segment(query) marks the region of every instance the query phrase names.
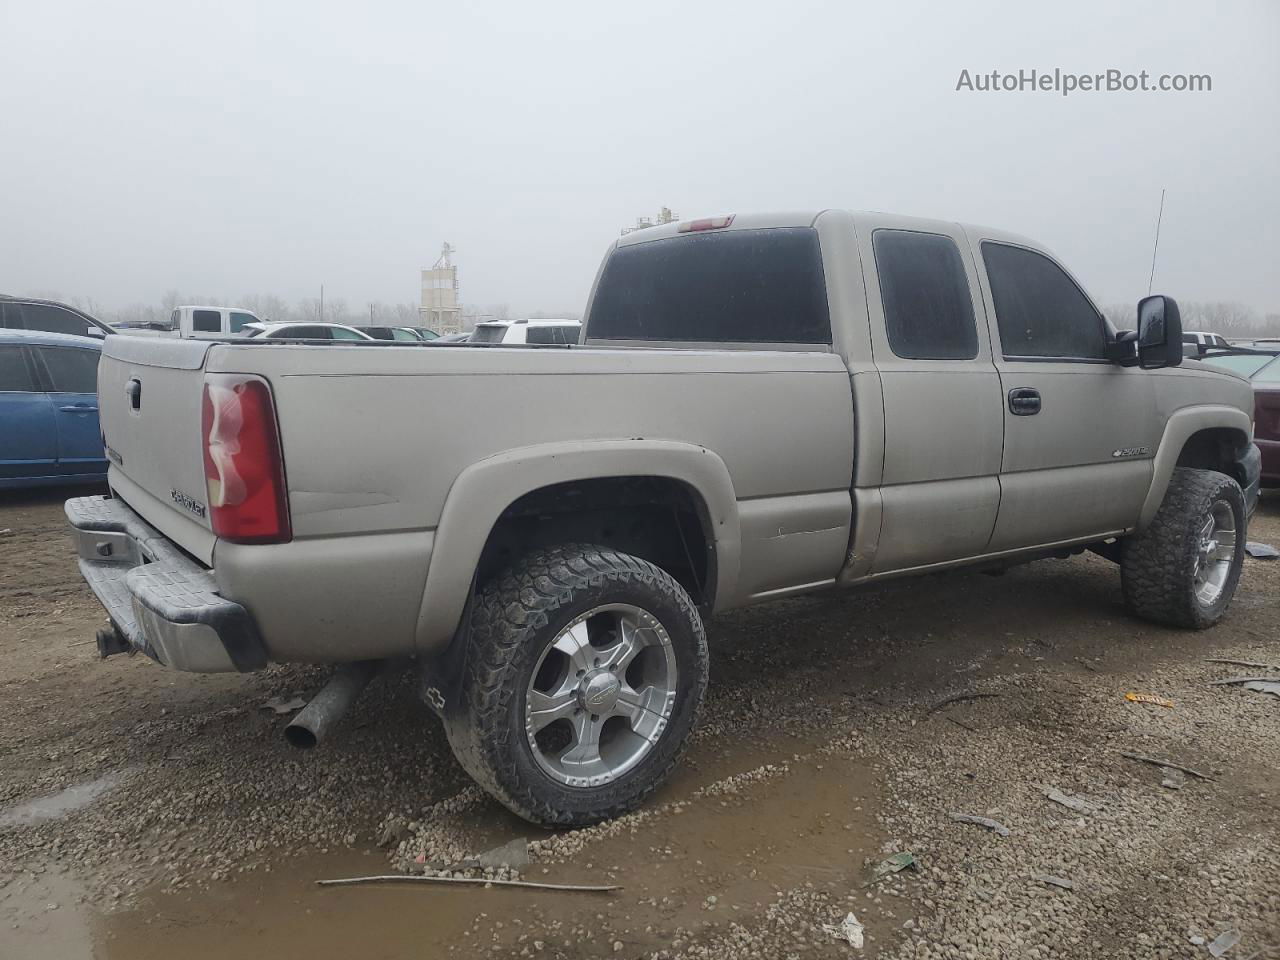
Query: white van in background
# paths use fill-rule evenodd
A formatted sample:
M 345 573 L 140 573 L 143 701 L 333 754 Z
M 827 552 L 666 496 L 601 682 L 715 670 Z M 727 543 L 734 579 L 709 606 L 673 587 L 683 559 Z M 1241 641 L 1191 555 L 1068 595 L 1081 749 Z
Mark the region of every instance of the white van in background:
M 187 305 L 175 307 L 167 322 L 139 322 L 127 321 L 114 325 L 119 332 L 133 335 L 193 338 L 233 335 L 239 335 L 246 324 L 262 322 L 252 311 L 236 307 Z

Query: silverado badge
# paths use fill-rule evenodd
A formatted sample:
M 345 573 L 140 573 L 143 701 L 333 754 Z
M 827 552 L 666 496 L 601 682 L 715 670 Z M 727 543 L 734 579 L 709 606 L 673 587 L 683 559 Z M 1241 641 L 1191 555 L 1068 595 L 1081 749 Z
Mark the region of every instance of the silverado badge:
M 182 507 L 199 518 L 203 519 L 206 514 L 206 505 L 190 496 L 175 489 L 171 489 L 170 496 L 174 503 Z

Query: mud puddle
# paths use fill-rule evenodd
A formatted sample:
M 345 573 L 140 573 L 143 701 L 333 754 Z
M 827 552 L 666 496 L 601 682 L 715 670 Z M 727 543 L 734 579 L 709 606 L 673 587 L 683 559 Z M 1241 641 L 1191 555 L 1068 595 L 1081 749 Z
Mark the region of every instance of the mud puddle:
M 859 914 L 871 935 L 887 930 L 867 909 L 863 859 L 879 856 L 881 839 L 874 817 L 879 794 L 876 778 L 859 759 L 828 755 L 790 762 L 788 771 L 725 793 L 714 789 L 691 801 L 678 800 L 675 807 L 629 831 L 585 844 L 568 863 L 550 864 L 548 877 L 562 878 L 604 868 L 607 879 L 626 885 L 612 910 L 603 913 L 595 904 L 567 903 L 534 918 L 534 929 L 572 956 L 594 957 L 612 952 L 620 941 L 623 956 L 640 956 L 720 930 L 731 923 L 748 923 L 783 891 L 803 887 L 827 892 Z
M 50 871 L 0 893 L 5 928 L 0 931 L 0 956 L 150 960 L 202 960 L 232 956 L 286 958 L 418 958 L 517 954 L 541 942 L 548 956 L 636 956 L 717 931 L 731 922 L 746 923 L 781 891 L 803 885 L 827 891 L 856 911 L 874 937 L 880 926 L 862 887 L 864 857 L 880 855 L 874 816 L 878 790 L 875 776 L 855 757 L 811 753 L 784 772 L 735 785 L 732 774 L 707 788 L 707 770 L 726 771 L 726 757 L 709 758 L 664 791 L 655 815 L 613 835 L 589 837 L 566 858 L 529 865 L 523 875 L 530 880 L 621 883 L 623 890 L 607 895 L 431 885 L 318 888 L 315 879 L 391 873 L 382 851 L 337 853 L 284 860 L 200 890 L 145 893 L 130 909 L 107 913 L 85 899 L 72 878 Z M 544 840 L 548 836 L 512 818 L 486 810 L 480 831 L 492 843 L 518 836 Z M 737 772 L 756 768 L 754 750 L 751 756 L 733 755 Z M 765 751 L 763 763 L 779 761 L 778 751 Z
M 47 795 L 0 810 L 0 828 L 24 826 L 45 821 L 59 819 L 86 807 L 99 797 L 115 787 L 133 772 L 133 768 L 125 768 L 92 780 L 73 785 L 55 793 Z

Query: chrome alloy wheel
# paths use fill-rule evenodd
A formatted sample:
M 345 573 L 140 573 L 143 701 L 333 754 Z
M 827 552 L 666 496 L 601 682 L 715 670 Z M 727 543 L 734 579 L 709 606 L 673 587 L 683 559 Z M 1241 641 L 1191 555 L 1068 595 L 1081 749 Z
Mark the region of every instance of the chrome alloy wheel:
M 619 778 L 645 758 L 662 736 L 676 703 L 677 665 L 671 638 L 658 620 L 643 609 L 629 604 L 606 604 L 588 611 L 571 622 L 544 651 L 535 667 L 525 697 L 525 731 L 538 767 L 555 780 L 572 787 L 595 787 Z
M 1198 533 L 1195 551 L 1194 581 L 1196 598 L 1203 606 L 1210 606 L 1218 600 L 1228 579 L 1234 560 L 1236 544 L 1236 529 L 1234 515 L 1230 505 L 1225 500 L 1215 500 L 1211 506 Z

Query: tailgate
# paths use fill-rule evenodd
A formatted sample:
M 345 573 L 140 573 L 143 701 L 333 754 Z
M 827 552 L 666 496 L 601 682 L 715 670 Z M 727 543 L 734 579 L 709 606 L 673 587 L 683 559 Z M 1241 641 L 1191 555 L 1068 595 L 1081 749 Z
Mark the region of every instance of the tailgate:
M 105 339 L 99 370 L 100 419 L 111 465 L 109 481 L 114 492 L 176 544 L 205 563 L 211 563 L 214 540 L 208 511 L 201 436 L 201 412 L 205 358 L 213 344 L 207 341 L 115 335 Z

